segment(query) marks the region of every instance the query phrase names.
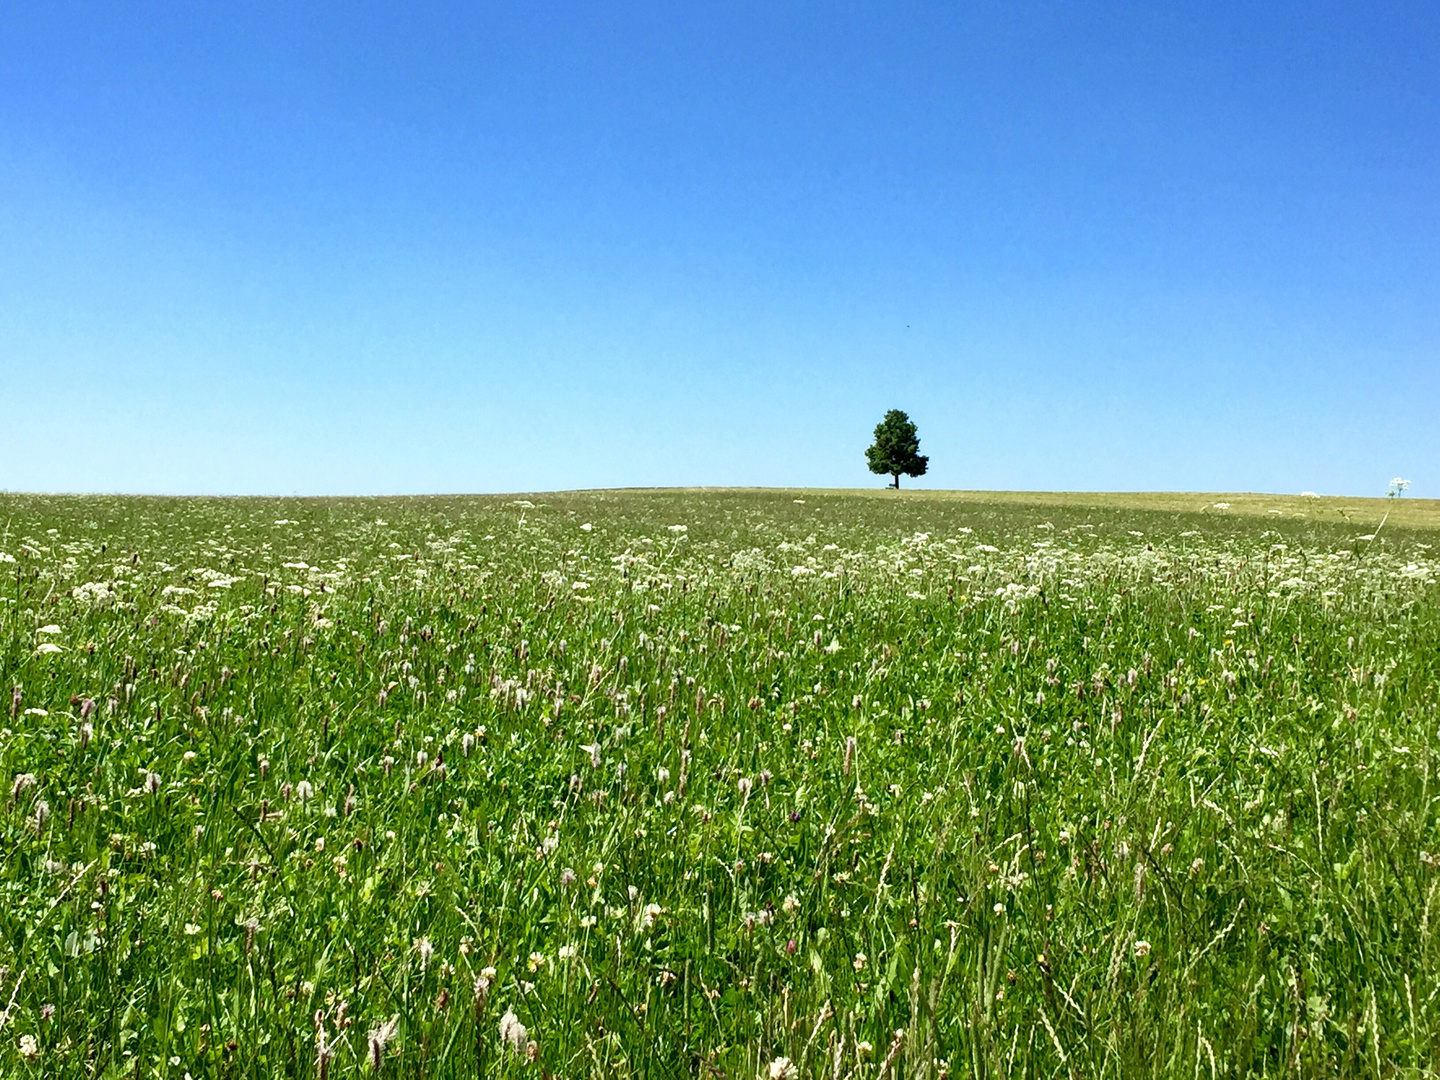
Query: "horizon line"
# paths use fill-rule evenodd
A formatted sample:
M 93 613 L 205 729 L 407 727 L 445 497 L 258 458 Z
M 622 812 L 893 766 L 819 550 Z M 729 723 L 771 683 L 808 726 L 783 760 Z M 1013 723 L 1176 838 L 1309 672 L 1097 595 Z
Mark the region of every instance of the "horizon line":
M 498 490 L 490 491 L 434 491 L 347 493 L 210 492 L 82 491 L 29 490 L 0 488 L 0 498 L 18 496 L 45 498 L 116 498 L 194 500 L 295 500 L 299 501 L 464 498 L 488 499 L 510 497 L 586 495 L 617 493 L 783 493 L 800 492 L 887 497 L 932 496 L 993 497 L 997 496 L 1112 497 L 1158 496 L 1233 499 L 1291 499 L 1312 502 L 1354 501 L 1391 505 L 1440 505 L 1440 498 L 1267 491 L 1235 491 L 1183 489 L 1056 489 L 1024 488 L 1003 489 L 893 488 L 887 484 L 879 487 L 833 487 L 813 485 L 637 485 L 609 487 Z

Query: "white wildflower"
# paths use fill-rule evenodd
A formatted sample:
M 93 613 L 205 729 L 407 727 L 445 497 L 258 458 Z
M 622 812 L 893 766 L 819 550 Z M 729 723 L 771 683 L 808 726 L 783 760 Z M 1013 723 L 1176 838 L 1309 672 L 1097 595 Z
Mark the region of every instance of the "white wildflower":
M 499 1033 L 502 1041 L 509 1043 L 517 1054 L 523 1054 L 528 1044 L 528 1031 L 512 1010 L 507 1009 L 499 1024 Z
M 781 1056 L 776 1058 L 769 1064 L 767 1074 L 768 1080 L 794 1080 L 799 1074 L 797 1066 L 787 1057 Z

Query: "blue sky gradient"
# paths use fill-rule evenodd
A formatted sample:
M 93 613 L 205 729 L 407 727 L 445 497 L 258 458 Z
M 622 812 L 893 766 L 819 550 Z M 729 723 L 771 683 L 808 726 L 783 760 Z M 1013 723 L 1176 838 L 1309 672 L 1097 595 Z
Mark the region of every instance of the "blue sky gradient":
M 896 4 L 157 4 L 151 2 L 0 4 L 0 489 L 303 494 L 495 491 L 634 485 L 876 485 L 862 453 L 886 408 L 909 410 L 933 466 L 918 486 L 953 488 L 1266 490 L 1378 495 L 1400 474 L 1416 496 L 1440 496 L 1440 13 L 1434 3 Z

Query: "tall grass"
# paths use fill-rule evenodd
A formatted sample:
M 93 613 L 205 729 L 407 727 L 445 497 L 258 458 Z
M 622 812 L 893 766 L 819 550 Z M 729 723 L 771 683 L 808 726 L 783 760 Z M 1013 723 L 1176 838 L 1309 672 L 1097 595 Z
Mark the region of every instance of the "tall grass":
M 0 739 L 0 1008 L 0 1073 L 25 1076 L 648 1076 L 783 1077 L 1432 1075 L 1437 1069 L 1435 741 L 1440 680 L 1440 572 L 1427 533 L 1230 515 L 773 493 L 593 494 L 506 499 L 298 501 L 0 497 L 0 689 L 9 717 Z

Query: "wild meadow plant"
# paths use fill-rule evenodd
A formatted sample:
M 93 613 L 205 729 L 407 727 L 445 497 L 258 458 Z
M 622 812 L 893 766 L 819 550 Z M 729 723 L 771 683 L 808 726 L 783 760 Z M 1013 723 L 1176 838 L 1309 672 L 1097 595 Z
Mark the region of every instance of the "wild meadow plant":
M 1440 1063 L 1435 904 L 1440 858 L 1432 789 L 1440 693 L 1440 569 L 1427 532 L 1277 515 L 952 500 L 917 494 L 632 492 L 503 499 L 249 500 L 0 497 L 0 777 L 0 1074 L 57 1077 L 802 1077 L 1434 1075 Z

